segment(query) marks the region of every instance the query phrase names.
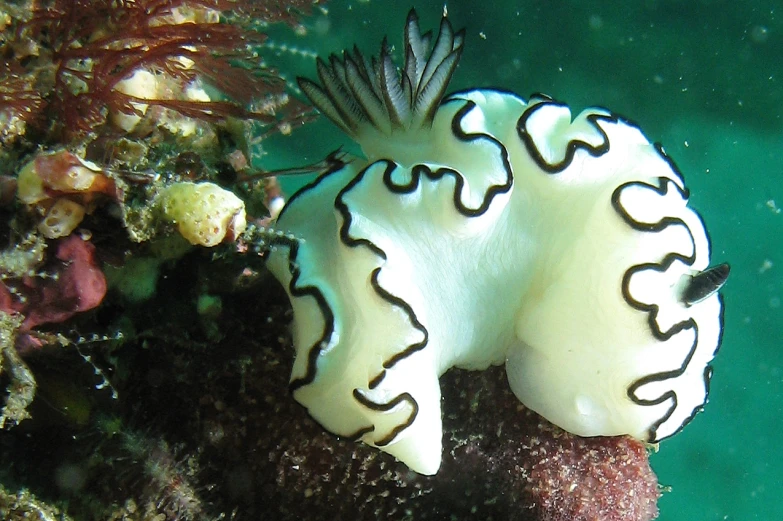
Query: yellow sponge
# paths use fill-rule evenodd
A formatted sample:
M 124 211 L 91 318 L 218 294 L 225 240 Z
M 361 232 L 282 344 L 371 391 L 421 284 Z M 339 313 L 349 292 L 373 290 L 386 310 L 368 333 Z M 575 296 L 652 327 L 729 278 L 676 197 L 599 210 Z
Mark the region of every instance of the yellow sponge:
M 212 247 L 225 240 L 233 240 L 245 230 L 246 218 L 244 202 L 233 193 L 209 182 L 194 183 L 190 182 L 178 182 L 166 187 L 159 196 L 159 207 L 167 219 L 176 225 L 181 235 L 192 244 Z

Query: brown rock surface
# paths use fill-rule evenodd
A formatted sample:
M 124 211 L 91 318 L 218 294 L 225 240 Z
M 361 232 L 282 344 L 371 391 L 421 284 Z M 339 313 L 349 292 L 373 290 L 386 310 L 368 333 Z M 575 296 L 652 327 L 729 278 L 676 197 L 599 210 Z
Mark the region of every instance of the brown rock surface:
M 268 327 L 256 332 L 260 348 L 243 378 L 247 387 L 240 408 L 225 411 L 215 420 L 220 424 L 231 424 L 223 414 L 239 414 L 244 421 L 242 435 L 236 444 L 247 452 L 242 473 L 253 482 L 246 491 L 255 497 L 250 508 L 256 519 L 368 519 L 449 519 L 581 521 L 640 521 L 657 517 L 658 486 L 643 444 L 629 438 L 579 438 L 564 432 L 522 406 L 510 391 L 502 366 L 479 372 L 451 370 L 441 380 L 444 409 L 444 463 L 436 476 L 416 475 L 392 457 L 358 442 L 338 439 L 324 431 L 285 391 L 293 352 L 284 329 L 278 329 L 288 311 L 275 297 L 260 315 L 269 317 Z
M 140 521 L 229 519 L 233 521 L 406 520 L 645 521 L 656 518 L 659 490 L 643 444 L 627 438 L 578 438 L 565 433 L 522 406 L 510 391 L 502 366 L 479 372 L 452 370 L 442 377 L 444 416 L 443 464 L 436 476 L 419 476 L 387 454 L 360 443 L 339 439 L 323 430 L 287 392 L 293 353 L 287 327 L 292 315 L 284 291 L 259 269 L 261 283 L 250 289 L 238 290 L 236 275 L 257 280 L 243 265 L 247 258 L 215 263 L 206 255 L 193 254 L 162 275 L 156 297 L 135 309 L 107 302 L 94 318 L 97 322 L 132 321 L 139 329 L 113 354 L 112 380 L 120 399 L 111 402 L 107 391 L 93 390 L 97 378 L 80 357 L 49 359 L 48 350 L 31 360 L 42 384 L 29 421 L 0 437 L 0 453 L 9 481 L 23 483 L 38 495 L 57 501 L 65 494 L 70 498 L 65 512 L 75 519 Z M 113 412 L 111 416 L 95 413 L 87 430 L 80 433 L 55 404 L 66 401 L 89 416 L 90 408 Z M 211 314 L 197 316 L 193 302 L 202 291 L 218 296 L 221 303 Z M 52 490 L 52 476 L 81 476 L 77 485 Z M 64 395 L 54 384 L 76 378 L 82 382 Z M 93 348 L 93 360 L 100 360 L 101 346 Z

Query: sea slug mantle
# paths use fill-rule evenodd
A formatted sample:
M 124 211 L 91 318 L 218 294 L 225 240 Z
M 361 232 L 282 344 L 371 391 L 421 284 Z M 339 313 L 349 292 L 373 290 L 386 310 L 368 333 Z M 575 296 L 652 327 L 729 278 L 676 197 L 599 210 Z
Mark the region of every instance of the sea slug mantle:
M 442 97 L 461 53 L 464 37 L 444 17 L 435 43 L 421 33 L 413 10 L 405 28 L 404 66 L 398 72 L 384 43 L 379 59 L 369 62 L 357 51 L 317 64 L 321 85 L 302 79 L 300 85 L 317 108 L 359 143 L 366 157 L 335 167 L 293 195 L 274 226 L 281 233 L 269 256 L 268 268 L 286 286 L 294 309 L 293 339 L 297 354 L 290 381 L 294 396 L 328 431 L 357 439 L 392 454 L 418 473 L 434 474 L 440 466 L 442 438 L 439 376 L 452 367 L 475 369 L 505 363 L 510 386 L 520 401 L 563 429 L 582 436 L 627 434 L 653 443 L 676 433 L 703 407 L 708 392 L 711 361 L 721 342 L 723 301 L 718 293 L 730 271 L 726 263 L 709 268 L 710 243 L 701 217 L 687 206 L 689 193 L 674 163 L 631 122 L 603 109 L 588 109 L 573 118 L 568 107 L 540 94 L 525 100 L 508 92 L 478 89 Z

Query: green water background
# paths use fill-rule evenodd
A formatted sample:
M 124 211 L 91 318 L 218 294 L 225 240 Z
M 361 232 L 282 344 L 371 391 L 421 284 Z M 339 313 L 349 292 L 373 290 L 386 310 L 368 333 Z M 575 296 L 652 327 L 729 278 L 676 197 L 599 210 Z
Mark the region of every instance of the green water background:
M 713 263 L 730 262 L 733 271 L 724 292 L 726 306 L 724 343 L 716 362 L 709 405 L 682 433 L 663 443 L 651 460 L 662 484 L 671 488 L 660 501 L 661 519 L 678 521 L 745 520 L 783 520 L 783 446 L 779 441 L 783 403 L 783 211 L 783 119 L 783 2 L 698 0 L 611 2 L 506 2 L 449 2 L 447 11 L 454 26 L 468 28 L 465 51 L 450 90 L 478 87 L 500 87 L 524 95 L 541 91 L 569 104 L 575 111 L 594 104 L 606 107 L 638 123 L 652 141 L 660 141 L 679 166 L 692 192 L 691 203 L 704 216 L 713 242 Z M 295 36 L 288 30 L 274 29 L 266 56 L 291 78 L 300 73 L 315 78 L 313 52 L 324 57 L 356 43 L 365 52 L 376 53 L 384 34 L 392 44 L 399 44 L 408 5 L 390 1 L 339 2 L 334 1 L 306 22 L 307 35 Z M 280 168 L 319 160 L 347 140 L 324 119 L 292 135 L 260 143 L 266 153 L 258 162 L 268 168 Z M 436 27 L 444 6 L 441 2 L 416 2 L 423 27 Z

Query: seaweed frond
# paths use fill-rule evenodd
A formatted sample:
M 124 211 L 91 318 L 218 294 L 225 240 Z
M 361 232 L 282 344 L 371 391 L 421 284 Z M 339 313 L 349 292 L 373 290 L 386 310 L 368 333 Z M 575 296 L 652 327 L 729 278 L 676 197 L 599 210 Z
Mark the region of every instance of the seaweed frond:
M 264 41 L 266 35 L 248 27 L 254 21 L 294 23 L 300 11 L 306 11 L 311 2 L 296 2 L 298 9 L 283 8 L 278 2 L 253 2 L 249 0 L 53 0 L 35 8 L 29 21 L 20 25 L 15 37 L 38 42 L 42 52 L 51 53 L 51 62 L 54 66 L 54 84 L 47 103 L 52 119 L 60 121 L 67 133 L 78 135 L 94 131 L 106 123 L 110 113 L 141 117 L 147 106 L 169 109 L 185 116 L 213 122 L 232 117 L 256 120 L 268 124 L 276 123 L 280 119 L 254 107 L 252 102 L 271 95 L 284 97 L 285 82 L 272 70 L 261 65 L 253 49 Z M 160 79 L 158 89 L 148 93 L 129 92 L 119 86 L 140 70 Z M 214 89 L 219 97 L 190 96 L 187 89 L 201 89 L 202 85 Z M 294 117 L 305 113 L 302 107 Z

